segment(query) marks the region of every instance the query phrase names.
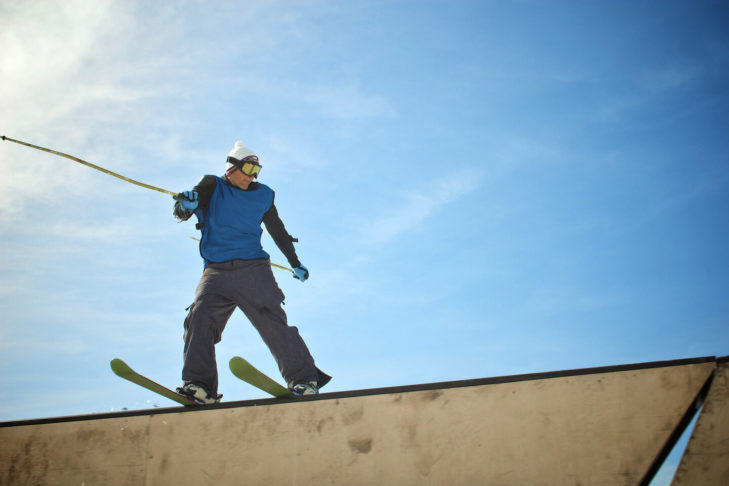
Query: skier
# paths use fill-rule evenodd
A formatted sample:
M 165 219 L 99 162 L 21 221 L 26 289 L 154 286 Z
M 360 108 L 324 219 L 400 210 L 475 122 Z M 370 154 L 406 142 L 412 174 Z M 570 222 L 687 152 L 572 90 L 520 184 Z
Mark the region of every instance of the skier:
M 184 324 L 184 364 L 182 374 L 183 386 L 176 391 L 201 403 L 217 403 L 223 395 L 217 395 L 218 379 L 215 346 L 236 307 L 241 309 L 257 330 L 273 355 L 290 390 L 296 395 L 316 394 L 331 378 L 316 367 L 313 359 L 297 328 L 287 324 L 287 317 L 281 306 L 285 297 L 275 281 L 267 254 L 261 246 L 262 222 L 293 269 L 294 277 L 303 282 L 307 280 L 309 272 L 299 261 L 293 244 L 297 239 L 291 237 L 280 218 L 274 203 L 274 191 L 264 184 L 255 182 L 262 168 L 255 153 L 238 140 L 228 155 L 224 177 L 204 175 L 192 190 L 184 192 L 175 197 L 173 213 L 178 220 L 186 222 L 194 213 L 198 220 L 197 228 L 201 230 L 200 252 L 204 262 L 204 270 Z

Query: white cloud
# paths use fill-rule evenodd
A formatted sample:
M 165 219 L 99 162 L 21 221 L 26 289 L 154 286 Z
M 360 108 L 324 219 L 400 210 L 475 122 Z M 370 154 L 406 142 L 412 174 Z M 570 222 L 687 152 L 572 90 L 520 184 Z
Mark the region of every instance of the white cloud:
M 280 165 L 290 171 L 295 168 L 307 170 L 316 169 L 322 169 L 328 166 L 330 162 L 323 157 L 319 152 L 317 141 L 304 140 L 292 134 L 285 134 L 281 132 L 272 132 L 266 138 L 266 142 L 271 152 L 264 155 L 264 165 L 273 166 Z
M 303 100 L 318 109 L 324 115 L 339 119 L 384 118 L 392 118 L 395 114 L 395 109 L 386 99 L 380 96 L 362 92 L 358 87 L 351 85 L 321 85 L 306 88 L 303 93 Z
M 159 57 L 140 48 L 150 38 L 136 39 L 132 9 L 124 3 L 70 1 L 66 2 L 41 2 L 3 3 L 0 9 L 3 25 L 0 29 L 0 43 L 3 47 L 3 62 L 0 69 L 0 79 L 4 92 L 0 100 L 0 124 L 4 135 L 64 152 L 73 147 L 73 155 L 89 158 L 89 154 L 101 154 L 105 164 L 117 161 L 115 143 L 124 144 L 129 140 L 117 134 L 112 125 L 130 122 L 142 114 L 145 102 L 164 93 L 166 83 L 155 80 L 154 69 L 164 69 L 175 63 L 172 58 Z M 0 220 L 22 220 L 26 206 L 52 192 L 74 193 L 80 187 L 89 187 L 97 174 L 72 162 L 4 141 L 0 146 Z M 152 55 L 158 67 L 152 68 Z M 92 147 L 106 144 L 101 150 Z
M 490 148 L 489 158 L 496 163 L 488 165 L 490 171 L 508 170 L 537 162 L 544 163 L 562 163 L 568 160 L 569 151 L 556 142 L 549 140 L 544 140 L 538 137 L 527 137 L 517 134 L 501 137 L 498 144 Z
M 618 79 L 623 86 L 620 90 L 616 89 L 606 95 L 599 103 L 595 112 L 597 121 L 611 123 L 619 122 L 625 120 L 629 113 L 641 113 L 641 108 L 662 98 L 672 96 L 679 90 L 686 89 L 696 84 L 705 75 L 704 71 L 700 66 L 687 64 L 683 65 L 670 64 L 647 68 L 642 72 L 627 79 Z M 674 116 L 687 108 L 683 103 L 672 101 Z M 634 122 L 634 115 L 628 121 Z
M 0 101 L 0 127 L 4 135 L 69 153 L 135 179 L 143 179 L 132 158 L 136 152 L 159 155 L 154 166 L 179 164 L 182 159 L 192 167 L 200 160 L 219 160 L 220 153 L 183 138 L 200 120 L 180 115 L 192 106 L 204 105 L 206 111 L 222 102 L 225 109 L 234 109 L 230 101 L 266 97 L 285 106 L 297 106 L 335 120 L 348 120 L 392 117 L 395 111 L 387 99 L 360 87 L 357 81 L 288 80 L 274 76 L 286 62 L 290 46 L 303 44 L 312 34 L 296 10 L 274 2 L 261 6 L 224 5 L 213 11 L 201 2 L 185 3 L 186 15 L 179 16 L 180 3 L 149 4 L 136 2 L 70 0 L 66 2 L 46 1 L 0 4 L 0 43 L 3 47 L 0 81 L 4 91 Z M 74 163 L 5 142 L 0 144 L 0 221 L 22 220 L 30 203 L 50 193 L 90 187 L 99 175 Z M 256 20 L 236 33 L 222 29 L 234 14 L 243 26 L 247 18 Z M 208 127 L 222 122 L 227 115 L 214 112 L 204 125 Z M 275 143 L 282 153 L 303 153 L 300 146 L 288 147 Z M 323 162 L 313 154 L 303 165 L 320 166 Z M 201 14 L 199 23 L 191 23 L 197 9 Z M 51 167 L 54 177 L 44 176 Z M 214 93 L 213 99 L 200 98 Z
M 687 66 L 667 65 L 658 69 L 650 70 L 638 81 L 643 90 L 654 95 L 660 95 L 667 92 L 684 87 L 693 83 L 703 75 L 702 69 L 698 66 Z
M 429 185 L 423 185 L 402 194 L 399 201 L 389 201 L 382 206 L 373 210 L 371 216 L 360 219 L 357 231 L 361 233 L 356 239 L 370 245 L 378 245 L 386 243 L 408 232 L 415 230 L 444 207 L 471 193 L 479 187 L 482 177 L 482 172 L 475 169 L 462 169 L 453 171 L 446 180 L 438 180 L 434 188 Z
M 613 292 L 591 293 L 577 287 L 568 285 L 562 285 L 552 282 L 547 286 L 537 287 L 528 292 L 525 298 L 525 305 L 536 310 L 542 315 L 547 316 L 561 312 L 567 309 L 594 312 L 617 307 L 624 305 L 630 301 L 628 296 Z
M 235 79 L 235 89 L 251 94 L 277 99 L 289 105 L 301 105 L 316 115 L 337 120 L 388 119 L 396 117 L 396 110 L 391 102 L 385 97 L 365 90 L 354 82 L 339 82 L 335 81 L 327 82 L 316 81 L 304 82 L 298 80 L 294 82 L 265 80 L 266 76 L 262 73 L 257 73 L 253 70 L 247 79 Z
M 129 12 L 121 3 L 68 1 L 70 2 L 37 2 L 17 4 L 3 12 L 6 24 L 0 37 L 4 51 L 4 60 L 1 75 L 7 91 L 0 102 L 4 113 L 6 127 L 21 132 L 32 131 L 62 123 L 69 117 L 85 112 L 95 117 L 109 117 L 113 113 L 97 112 L 88 108 L 98 108 L 98 103 L 108 107 L 117 102 L 139 101 L 149 95 L 153 88 L 140 83 L 146 73 L 137 71 L 141 63 L 135 63 L 133 71 L 127 63 L 137 44 L 129 31 L 132 20 Z M 54 126 L 53 130 L 64 131 L 62 127 Z

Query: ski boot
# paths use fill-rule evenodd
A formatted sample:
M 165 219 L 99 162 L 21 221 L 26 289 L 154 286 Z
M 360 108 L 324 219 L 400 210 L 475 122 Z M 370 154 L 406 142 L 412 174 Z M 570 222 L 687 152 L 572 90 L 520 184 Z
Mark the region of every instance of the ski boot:
M 305 383 L 297 384 L 290 388 L 290 390 L 293 394 L 297 396 L 310 395 L 315 395 L 319 393 L 318 384 L 316 381 L 310 381 Z
M 200 404 L 212 404 L 220 402 L 223 394 L 216 395 L 212 395 L 202 386 L 192 383 L 186 383 L 181 387 L 179 387 L 175 390 L 180 394 L 193 400 Z

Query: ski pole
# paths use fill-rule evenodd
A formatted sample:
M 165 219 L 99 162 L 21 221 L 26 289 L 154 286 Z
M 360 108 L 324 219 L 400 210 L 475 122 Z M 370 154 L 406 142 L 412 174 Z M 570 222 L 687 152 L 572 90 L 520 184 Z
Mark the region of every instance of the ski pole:
M 292 274 L 294 273 L 292 269 L 281 265 L 279 265 L 269 261 L 269 264 L 273 267 L 274 267 L 291 272 Z M 200 239 L 190 236 L 187 237 L 193 240 L 200 242 Z
M 1 140 L 6 140 L 32 148 L 43 151 L 66 158 L 100 171 L 112 176 L 141 187 L 175 196 L 179 195 L 174 192 L 137 181 L 83 160 L 74 156 L 50 149 L 7 137 L 3 135 Z

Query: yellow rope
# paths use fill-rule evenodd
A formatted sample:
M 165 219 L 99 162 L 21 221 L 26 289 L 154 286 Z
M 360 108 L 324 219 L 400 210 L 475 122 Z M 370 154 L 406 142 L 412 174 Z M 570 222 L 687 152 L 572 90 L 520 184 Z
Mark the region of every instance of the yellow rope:
M 287 267 L 283 266 L 270 262 L 269 262 L 271 266 L 294 273 L 292 269 Z
M 121 175 L 71 155 L 43 147 L 10 138 L 3 135 L 1 140 L 6 140 L 39 150 L 67 158 L 74 161 L 100 171 L 125 181 L 147 189 L 153 190 L 174 196 L 178 196 L 177 193 L 160 188 L 134 180 Z
M 7 137 L 3 135 L 1 140 L 6 140 L 32 148 L 70 159 L 74 161 L 105 173 L 125 181 L 147 189 L 153 190 L 174 196 L 178 196 L 178 193 L 170 191 L 131 179 L 119 174 L 83 160 L 74 156 L 50 149 L 25 142 Z M 293 273 L 293 269 L 269 262 L 271 266 L 288 271 Z M 199 241 L 197 238 L 189 237 L 194 240 Z

